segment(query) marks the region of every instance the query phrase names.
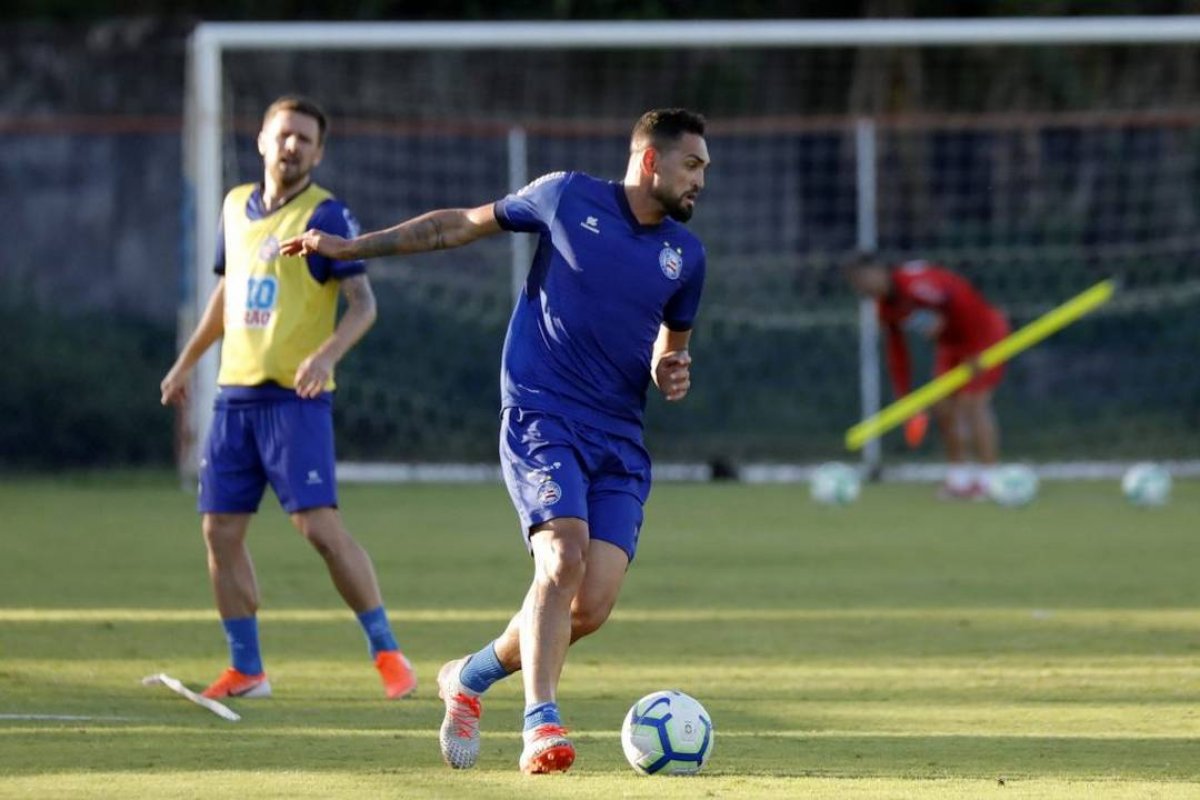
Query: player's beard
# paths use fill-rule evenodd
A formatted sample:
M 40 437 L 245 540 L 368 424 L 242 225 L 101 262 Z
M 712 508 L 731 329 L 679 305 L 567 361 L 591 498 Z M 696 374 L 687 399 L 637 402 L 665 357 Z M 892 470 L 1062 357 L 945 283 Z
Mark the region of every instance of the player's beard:
M 670 217 L 675 220 L 684 223 L 688 222 L 694 213 L 695 199 L 693 198 L 691 206 L 684 206 L 684 200 L 685 196 L 692 193 L 691 189 L 673 197 L 664 192 L 656 192 L 655 197 Z
M 306 166 L 299 158 L 290 162 L 282 158 L 277 158 L 271 166 L 271 173 L 280 191 L 284 194 L 288 194 L 293 190 L 307 183 L 312 169 Z

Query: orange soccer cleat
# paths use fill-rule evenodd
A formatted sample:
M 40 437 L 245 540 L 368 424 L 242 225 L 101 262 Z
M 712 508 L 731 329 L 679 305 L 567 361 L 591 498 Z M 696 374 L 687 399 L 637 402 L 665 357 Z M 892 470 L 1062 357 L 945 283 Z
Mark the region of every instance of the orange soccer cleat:
M 412 695 L 417 685 L 417 680 L 411 664 L 403 654 L 395 650 L 381 651 L 376 655 L 375 666 L 381 677 L 385 690 L 386 696 L 390 699 L 400 699 Z
M 262 698 L 271 696 L 271 687 L 265 672 L 254 675 L 248 675 L 239 671 L 233 667 L 229 667 L 207 688 L 202 692 L 202 696 L 214 699 L 233 697 L 238 698 Z

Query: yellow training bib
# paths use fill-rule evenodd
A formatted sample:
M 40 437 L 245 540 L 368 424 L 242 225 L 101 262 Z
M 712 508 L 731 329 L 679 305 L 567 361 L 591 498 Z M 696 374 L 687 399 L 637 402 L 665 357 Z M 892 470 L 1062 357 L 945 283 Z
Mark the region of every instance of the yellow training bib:
M 224 230 L 225 260 L 224 337 L 218 381 L 220 385 L 253 386 L 269 381 L 292 389 L 296 370 L 333 332 L 337 316 L 338 281 L 332 279 L 321 283 L 313 278 L 304 257 L 279 255 L 280 242 L 304 232 L 316 208 L 332 194 L 313 183 L 282 207 L 258 220 L 249 219 L 246 206 L 257 185 L 249 184 L 234 188 L 226 196 L 222 210 Z M 334 390 L 335 384 L 331 375 L 325 390 Z

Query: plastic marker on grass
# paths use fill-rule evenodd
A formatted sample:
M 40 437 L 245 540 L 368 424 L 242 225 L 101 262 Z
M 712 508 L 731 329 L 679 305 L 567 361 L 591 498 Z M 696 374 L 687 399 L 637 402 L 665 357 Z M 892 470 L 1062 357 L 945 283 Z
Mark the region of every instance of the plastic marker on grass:
M 225 719 L 233 722 L 240 721 L 241 716 L 221 703 L 213 699 L 205 697 L 189 689 L 180 681 L 164 673 L 159 673 L 143 677 L 142 684 L 147 686 L 156 685 L 163 685 L 179 695 Z
M 1005 362 L 1070 324 L 1112 298 L 1117 283 L 1111 278 L 1095 285 L 1038 318 L 987 349 L 970 362 L 963 363 L 893 403 L 873 416 L 851 427 L 846 433 L 845 443 L 848 450 L 857 450 L 867 442 L 880 436 L 967 384 L 975 375 Z

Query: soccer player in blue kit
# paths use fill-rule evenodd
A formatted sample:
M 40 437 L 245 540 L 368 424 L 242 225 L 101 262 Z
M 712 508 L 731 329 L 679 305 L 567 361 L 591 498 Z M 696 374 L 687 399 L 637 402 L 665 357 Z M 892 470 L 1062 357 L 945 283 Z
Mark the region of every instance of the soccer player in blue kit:
M 539 246 L 509 324 L 502 360 L 501 467 L 534 562 L 534 576 L 521 608 L 501 635 L 477 652 L 445 664 L 438 674 L 439 692 L 447 707 L 439 738 L 444 759 L 454 768 L 473 767 L 479 752 L 480 696 L 495 682 L 520 669 L 523 673 L 526 704 L 521 771 L 544 774 L 568 769 L 576 757 L 557 705 L 557 687 L 569 644 L 599 629 L 611 612 L 636 549 L 651 478 L 650 460 L 642 442 L 644 405 L 651 379 L 669 402 L 683 399 L 690 387 L 689 341 L 706 273 L 702 243 L 681 224 L 691 218 L 709 160 L 702 116 L 684 109 L 660 109 L 646 112 L 632 129 L 630 162 L 623 182 L 603 181 L 579 172 L 551 173 L 497 202 L 470 209 L 438 209 L 391 228 L 347 239 L 313 229 L 282 244 L 283 253 L 352 260 L 457 247 L 504 230 L 539 234 Z

